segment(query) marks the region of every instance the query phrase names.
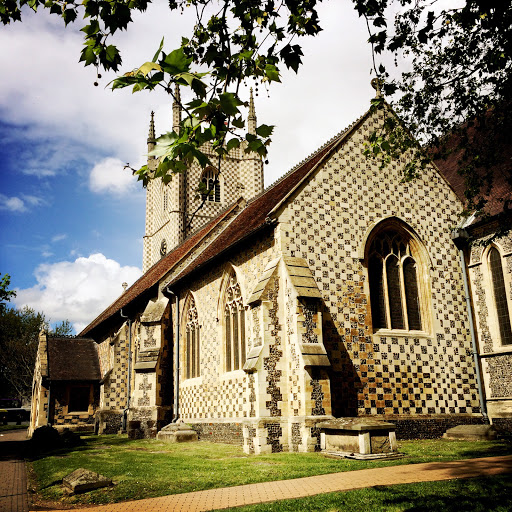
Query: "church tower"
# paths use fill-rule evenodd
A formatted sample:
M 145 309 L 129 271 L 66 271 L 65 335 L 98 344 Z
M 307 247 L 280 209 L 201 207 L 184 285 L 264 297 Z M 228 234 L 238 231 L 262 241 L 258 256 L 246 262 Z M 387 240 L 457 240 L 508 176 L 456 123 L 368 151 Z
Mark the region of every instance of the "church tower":
M 254 152 L 245 153 L 243 146 L 230 151 L 227 157 L 222 160 L 220 169 L 216 168 L 217 156 L 208 144 L 201 149 L 210 157 L 212 165 L 203 170 L 197 163 L 192 164 L 186 173 L 175 175 L 167 186 L 160 180 L 150 180 L 147 186 L 146 199 L 146 220 L 143 255 L 143 271 L 144 273 L 168 252 L 181 243 L 191 234 L 219 215 L 223 210 L 241 197 L 248 200 L 263 192 L 263 163 L 260 156 Z M 181 119 L 180 92 L 178 85 L 175 92 L 176 100 L 173 104 L 173 130 L 178 133 Z M 257 123 L 252 89 L 250 95 L 248 121 L 248 133 L 256 134 Z M 148 153 L 155 148 L 155 135 L 154 114 L 151 113 L 148 141 Z M 198 184 L 202 181 L 212 191 L 201 208 L 197 210 L 204 199 L 197 193 Z M 155 171 L 159 162 L 152 156 L 148 156 L 148 169 Z

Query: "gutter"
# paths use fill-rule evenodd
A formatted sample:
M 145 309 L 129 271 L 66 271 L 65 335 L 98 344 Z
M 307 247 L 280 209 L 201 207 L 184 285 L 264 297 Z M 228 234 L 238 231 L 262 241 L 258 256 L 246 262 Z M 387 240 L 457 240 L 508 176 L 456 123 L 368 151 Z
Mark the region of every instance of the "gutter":
M 451 237 L 459 252 L 463 276 L 464 288 L 466 303 L 468 312 L 470 332 L 472 343 L 473 356 L 476 374 L 477 384 L 482 415 L 485 423 L 489 425 L 489 421 L 486 404 L 486 400 L 484 394 L 480 366 L 480 358 L 478 353 L 473 313 L 469 289 L 467 270 L 464 253 L 464 248 L 468 246 L 470 239 L 467 230 L 463 227 L 452 230 Z

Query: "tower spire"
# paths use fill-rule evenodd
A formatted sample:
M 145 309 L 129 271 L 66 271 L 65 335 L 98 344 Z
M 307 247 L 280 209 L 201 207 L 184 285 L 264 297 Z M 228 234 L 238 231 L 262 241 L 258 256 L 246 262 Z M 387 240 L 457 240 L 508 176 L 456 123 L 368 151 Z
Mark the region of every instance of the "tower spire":
M 250 92 L 249 108 L 248 121 L 248 132 L 251 134 L 256 135 L 256 130 L 257 120 L 255 110 L 253 95 L 253 90 L 251 87 Z
M 156 140 L 155 134 L 154 115 L 154 111 L 152 111 L 150 120 L 148 138 L 147 137 L 148 159 L 148 166 L 150 166 L 150 162 L 155 159 L 155 157 L 148 154 L 155 148 Z
M 180 103 L 181 103 L 180 89 L 178 83 L 175 86 L 175 99 L 173 103 L 173 130 L 177 133 L 179 132 L 179 128 L 181 120 L 181 107 Z

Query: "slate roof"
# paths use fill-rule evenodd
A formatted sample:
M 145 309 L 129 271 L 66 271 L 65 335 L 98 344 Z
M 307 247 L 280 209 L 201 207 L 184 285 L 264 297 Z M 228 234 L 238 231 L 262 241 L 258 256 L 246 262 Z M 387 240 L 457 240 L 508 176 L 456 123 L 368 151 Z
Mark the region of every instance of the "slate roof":
M 201 242 L 208 233 L 221 224 L 223 220 L 227 220 L 227 224 L 208 246 L 181 272 L 168 283 L 172 285 L 183 279 L 209 262 L 223 254 L 255 233 L 272 224 L 272 214 L 303 182 L 307 177 L 327 156 L 335 147 L 358 127 L 367 116 L 368 111 L 345 130 L 331 139 L 315 152 L 266 189 L 258 196 L 250 200 L 247 204 L 232 220 L 228 220 L 229 214 L 235 211 L 238 203 L 234 204 L 196 233 L 190 237 L 147 271 L 142 277 L 107 308 L 81 332 L 80 337 L 89 334 L 101 324 L 137 298 L 145 291 L 155 285 Z
M 48 357 L 49 379 L 52 381 L 99 381 L 101 377 L 100 374 L 100 367 L 96 342 L 90 338 L 62 337 L 53 337 L 49 336 L 47 345 Z

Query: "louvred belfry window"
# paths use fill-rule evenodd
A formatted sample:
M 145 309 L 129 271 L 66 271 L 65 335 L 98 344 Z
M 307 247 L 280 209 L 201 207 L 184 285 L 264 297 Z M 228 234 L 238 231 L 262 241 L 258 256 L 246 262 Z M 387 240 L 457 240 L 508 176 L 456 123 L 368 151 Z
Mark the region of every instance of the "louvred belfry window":
M 190 302 L 187 314 L 186 333 L 186 362 L 185 377 L 186 379 L 198 377 L 200 376 L 200 329 L 198 321 L 197 309 L 193 297 Z
M 206 189 L 210 192 L 207 196 L 206 194 L 202 196 L 203 200 L 206 198 L 207 201 L 217 202 L 221 202 L 221 196 L 220 183 L 217 171 L 214 168 L 210 167 L 204 171 L 201 181 L 205 184 Z
M 224 311 L 225 345 L 225 364 L 226 372 L 241 369 L 245 363 L 246 355 L 245 326 L 245 310 L 242 298 L 241 290 L 234 274 L 230 277 L 228 287 L 226 291 Z
M 502 345 L 512 345 L 512 332 L 509 307 L 507 296 L 501 255 L 497 248 L 493 246 L 489 251 L 488 257 L 489 261 L 489 267 L 491 275 L 492 289 L 496 314 L 498 322 L 500 341 Z
M 374 329 L 422 330 L 421 308 L 418 278 L 418 266 L 411 249 L 410 238 L 392 229 L 381 233 L 372 240 L 369 252 L 368 265 L 372 319 Z

